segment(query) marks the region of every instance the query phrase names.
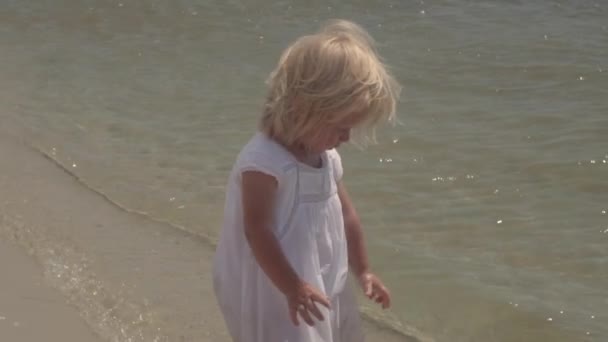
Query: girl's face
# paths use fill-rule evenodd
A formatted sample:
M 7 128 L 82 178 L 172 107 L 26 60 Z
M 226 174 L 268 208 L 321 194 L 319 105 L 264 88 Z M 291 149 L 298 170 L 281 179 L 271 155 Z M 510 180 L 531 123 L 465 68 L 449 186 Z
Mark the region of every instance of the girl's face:
M 363 119 L 363 115 L 349 115 L 346 119 L 335 123 L 329 123 L 322 127 L 315 135 L 310 137 L 306 143 L 308 148 L 311 153 L 322 153 L 327 150 L 333 149 L 338 147 L 343 143 L 350 141 L 350 135 L 353 128 Z

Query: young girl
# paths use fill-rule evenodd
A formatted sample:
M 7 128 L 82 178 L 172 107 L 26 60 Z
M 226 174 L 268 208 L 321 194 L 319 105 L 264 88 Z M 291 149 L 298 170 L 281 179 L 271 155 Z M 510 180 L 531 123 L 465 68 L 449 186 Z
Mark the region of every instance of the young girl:
M 363 341 L 357 304 L 353 293 L 347 282 L 349 266 L 367 296 L 387 308 L 390 304 L 389 292 L 378 278 L 370 270 L 359 219 L 342 181 L 343 172 L 340 157 L 335 148 L 349 140 L 352 130 L 371 129 L 381 121 L 394 120 L 399 87 L 381 63 L 368 34 L 356 24 L 345 21 L 332 21 L 315 34 L 301 37 L 287 48 L 269 79 L 269 92 L 258 132 L 241 151 L 230 176 L 226 198 L 224 223 L 214 261 L 214 285 L 216 296 L 230 334 L 235 342 L 352 342 Z

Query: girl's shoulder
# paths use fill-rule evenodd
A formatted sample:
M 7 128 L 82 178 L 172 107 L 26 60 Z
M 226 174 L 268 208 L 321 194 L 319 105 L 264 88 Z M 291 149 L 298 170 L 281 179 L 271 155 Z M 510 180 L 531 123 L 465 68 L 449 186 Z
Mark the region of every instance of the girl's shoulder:
M 343 174 L 343 170 L 341 157 L 338 151 L 334 148 L 334 149 L 329 150 L 325 153 L 327 153 L 327 159 L 333 173 L 334 178 L 338 183 L 342 178 Z
M 293 159 L 287 150 L 286 150 L 279 144 L 265 135 L 265 133 L 257 132 L 247 143 L 240 152 L 237 158 L 235 166 L 239 174 L 246 171 L 259 171 L 270 175 L 276 178 L 279 183 L 283 181 L 289 170 L 295 167 Z

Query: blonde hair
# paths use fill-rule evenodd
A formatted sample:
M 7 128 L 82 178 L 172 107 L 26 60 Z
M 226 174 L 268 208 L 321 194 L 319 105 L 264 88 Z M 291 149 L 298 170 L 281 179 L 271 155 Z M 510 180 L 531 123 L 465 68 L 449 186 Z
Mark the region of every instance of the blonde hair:
M 313 35 L 307 35 L 298 39 L 285 50 L 267 82 L 269 90 L 259 128 L 271 137 L 289 146 L 300 143 L 302 137 L 313 134 L 326 124 L 340 122 L 355 114 L 360 115 L 360 122 L 355 128 L 366 141 L 375 141 L 375 126 L 381 122 L 396 122 L 396 105 L 402 88 L 387 71 L 375 49 L 373 40 L 365 30 L 356 24 L 345 20 L 334 20 L 329 22 Z

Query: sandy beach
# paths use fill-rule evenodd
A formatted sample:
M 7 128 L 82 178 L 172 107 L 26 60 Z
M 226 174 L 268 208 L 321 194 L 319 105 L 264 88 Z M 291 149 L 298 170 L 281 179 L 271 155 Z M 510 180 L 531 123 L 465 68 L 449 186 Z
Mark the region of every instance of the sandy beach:
M 0 205 L 0 269 L 4 279 L 0 296 L 0 333 L 0 341 L 106 341 L 111 340 L 156 341 L 171 341 L 177 338 L 187 341 L 227 341 L 227 336 L 213 298 L 209 276 L 211 249 L 201 247 L 201 242 L 168 226 L 122 210 L 82 185 L 73 177 L 14 135 L 0 135 L 0 188 L 3 195 Z M 180 308 L 181 302 L 199 301 L 190 313 Z M 181 313 L 183 318 L 167 311 L 166 306 Z M 175 247 L 180 244 L 187 249 Z
M 48 285 L 43 278 L 42 269 L 31 256 L 27 255 L 24 250 L 10 242 L 0 239 L 0 273 L 2 277 L 0 296 L 0 340 L 10 342 L 62 341 L 101 342 L 100 337 L 93 333 L 74 307 L 67 304 L 63 295 Z
M 37 191 L 33 188 L 26 189 L 30 180 L 20 167 L 27 164 L 26 160 L 37 160 L 34 155 L 15 139 L 7 138 L 7 132 L 3 132 L 0 142 L 1 171 L 0 182 L 2 201 L 0 208 L 0 272 L 2 280 L 0 286 L 0 341 L 21 342 L 52 341 L 68 341 L 99 342 L 104 341 L 89 326 L 76 307 L 69 304 L 64 294 L 56 288 L 52 287 L 45 275 L 45 268 L 35 256 L 28 253 L 19 237 L 20 233 L 10 227 L 8 218 L 18 214 L 14 205 L 15 201 L 26 200 L 27 190 Z M 24 191 L 14 191 L 18 188 L 24 189 Z M 17 187 L 11 189 L 8 184 Z

